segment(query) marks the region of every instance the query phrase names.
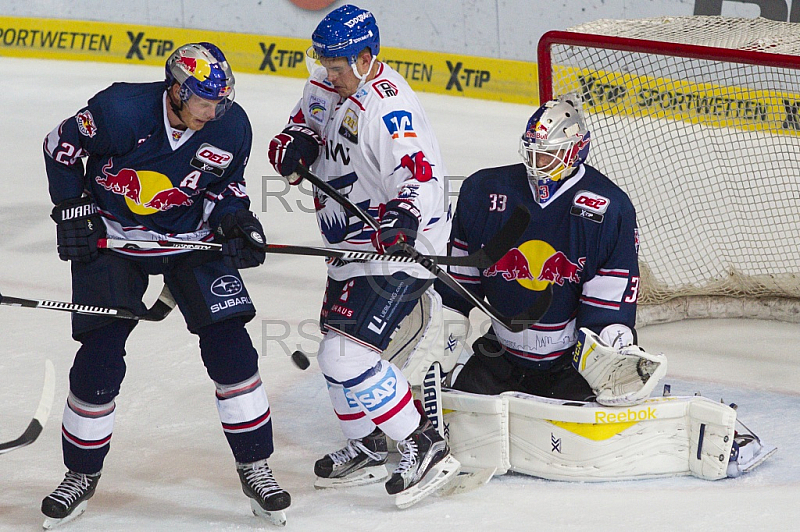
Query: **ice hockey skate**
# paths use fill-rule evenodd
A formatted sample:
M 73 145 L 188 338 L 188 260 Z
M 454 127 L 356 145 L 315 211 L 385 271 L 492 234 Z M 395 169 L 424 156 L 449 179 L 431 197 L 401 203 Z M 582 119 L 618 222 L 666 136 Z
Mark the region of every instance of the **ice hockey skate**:
M 728 477 L 737 477 L 744 473 L 750 472 L 755 468 L 760 465 L 778 450 L 775 446 L 763 444 L 758 436 L 748 429 L 739 421 L 738 423 L 744 430 L 735 432 L 734 438 L 734 442 L 731 449 L 731 455 L 728 463 L 727 472 Z
M 284 510 L 290 506 L 291 502 L 290 494 L 281 488 L 276 481 L 265 459 L 257 462 L 247 464 L 237 463 L 237 470 L 241 483 L 243 492 L 250 498 L 251 506 L 254 515 L 265 518 L 275 525 L 283 527 L 286 523 L 286 518 Z
M 315 463 L 314 470 L 317 479 L 313 485 L 318 489 L 358 486 L 383 481 L 388 477 L 388 471 L 385 466 L 388 455 L 386 435 L 377 427 L 373 432 L 364 438 L 356 439 L 350 439 L 344 448 L 326 455 Z
M 64 479 L 57 488 L 42 501 L 41 510 L 46 517 L 43 525 L 43 529 L 50 529 L 69 522 L 80 516 L 86 509 L 88 500 L 93 496 L 100 477 L 100 473 L 89 475 L 68 471 Z
M 433 426 L 431 422 L 423 416 L 419 426 L 404 440 L 398 442 L 398 449 L 402 458 L 397 468 L 385 485 L 388 493 L 396 496 L 395 504 L 400 508 L 408 508 L 443 487 L 459 472 L 461 465 L 450 453 L 448 444 Z

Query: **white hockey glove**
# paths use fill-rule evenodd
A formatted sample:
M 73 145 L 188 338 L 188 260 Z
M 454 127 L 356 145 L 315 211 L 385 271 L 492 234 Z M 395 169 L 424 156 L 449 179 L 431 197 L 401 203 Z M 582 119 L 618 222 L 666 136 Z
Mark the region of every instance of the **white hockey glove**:
M 573 365 L 586 380 L 596 395 L 596 402 L 606 406 L 627 406 L 639 404 L 647 399 L 661 378 L 666 374 L 667 366 L 666 357 L 662 354 L 654 355 L 647 353 L 638 346 L 632 345 L 619 349 L 608 346 L 598 335 L 586 328 L 581 328 L 573 357 Z

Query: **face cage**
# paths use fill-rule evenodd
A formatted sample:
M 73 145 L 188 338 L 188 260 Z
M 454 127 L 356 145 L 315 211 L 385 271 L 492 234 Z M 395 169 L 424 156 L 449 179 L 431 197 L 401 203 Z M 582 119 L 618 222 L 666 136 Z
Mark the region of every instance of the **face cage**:
M 566 173 L 574 164 L 576 157 L 574 150 L 576 142 L 569 140 L 543 148 L 534 143 L 521 138 L 519 152 L 529 176 L 536 178 L 540 184 L 545 184 L 550 181 L 557 182 L 566 177 Z M 549 159 L 546 165 L 539 167 L 536 161 L 536 153 L 542 153 L 547 155 Z
M 210 100 L 198 95 L 191 89 L 186 82 L 180 86 L 179 95 L 180 99 L 186 107 L 189 113 L 196 117 L 200 118 L 204 116 L 203 112 L 209 104 L 212 104 L 216 100 Z M 235 97 L 235 89 L 231 86 L 229 96 L 217 101 L 214 110 L 214 117 L 210 120 L 219 120 L 232 105 Z
M 320 68 L 326 68 L 320 63 L 320 58 L 312 44 L 306 51 L 305 58 L 305 63 L 309 74 L 313 75 L 316 70 Z M 356 63 L 357 56 L 353 57 L 341 56 L 346 58 L 354 74 L 359 81 L 358 88 L 360 89 L 364 84 L 376 60 L 376 56 L 372 54 L 372 58 L 368 69 L 365 74 L 359 74 Z

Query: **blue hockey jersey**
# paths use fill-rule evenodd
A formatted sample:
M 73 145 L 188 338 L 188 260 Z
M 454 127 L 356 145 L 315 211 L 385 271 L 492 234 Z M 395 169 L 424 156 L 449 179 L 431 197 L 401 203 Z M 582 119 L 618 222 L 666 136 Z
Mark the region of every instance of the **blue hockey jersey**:
M 504 315 L 515 315 L 531 306 L 533 299 L 549 285 L 553 284 L 553 302 L 541 321 L 521 333 L 512 333 L 498 323 L 493 323 L 493 330 L 504 347 L 524 365 L 545 368 L 561 355 L 570 352 L 576 343 L 578 328 L 587 327 L 598 332 L 608 325 L 623 324 L 633 329 L 639 284 L 638 255 L 638 232 L 633 205 L 627 195 L 609 179 L 591 166 L 581 165 L 575 175 L 563 184 L 545 206 L 540 206 L 534 199 L 524 165 L 519 164 L 481 170 L 469 177 L 462 185 L 453 222 L 450 245 L 452 255 L 461 256 L 476 252 L 498 232 L 518 204 L 524 204 L 532 214 L 530 224 L 515 246 L 500 261 L 486 269 L 450 267 L 450 273 L 479 297 L 484 297 Z M 444 305 L 468 315 L 470 304 L 439 282 L 436 287 L 442 295 Z
M 45 160 L 51 198 L 54 203 L 81 196 L 84 191 L 93 197 L 105 222 L 109 238 L 130 239 L 208 239 L 224 213 L 249 207 L 249 199 L 246 195 L 244 173 L 252 142 L 251 126 L 243 109 L 235 103 L 219 120 L 209 122 L 199 131 L 173 129 L 167 120 L 165 82 L 149 83 L 116 83 L 91 98 L 86 106 L 53 130 L 44 140 Z

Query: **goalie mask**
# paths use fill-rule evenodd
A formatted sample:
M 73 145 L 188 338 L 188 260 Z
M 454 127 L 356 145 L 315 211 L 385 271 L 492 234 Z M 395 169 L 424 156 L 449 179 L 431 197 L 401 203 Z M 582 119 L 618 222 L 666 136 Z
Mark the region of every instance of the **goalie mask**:
M 200 116 L 203 108 L 214 105 L 214 120 L 219 119 L 232 105 L 234 97 L 234 77 L 225 56 L 219 48 L 208 42 L 188 44 L 180 47 L 171 54 L 165 65 L 167 88 L 171 87 L 174 82 L 180 85 L 179 97 L 183 105 L 187 106 L 189 111 L 196 116 Z
M 318 25 L 312 35 L 312 45 L 306 52 L 306 65 L 311 73 L 319 63 L 319 58 L 335 58 L 342 57 L 346 58 L 356 76 L 361 82 L 359 86 L 363 84 L 376 59 L 380 49 L 380 35 L 373 13 L 349 4 L 340 7 L 328 14 Z M 357 56 L 365 49 L 369 49 L 373 57 L 365 75 L 359 74 L 356 65 Z
M 588 154 L 590 137 L 583 114 L 580 99 L 576 94 L 569 94 L 547 102 L 532 115 L 521 138 L 519 151 L 536 195 L 537 203 L 544 204 L 552 198 L 555 192 L 568 178 L 574 174 L 580 164 L 584 162 Z

